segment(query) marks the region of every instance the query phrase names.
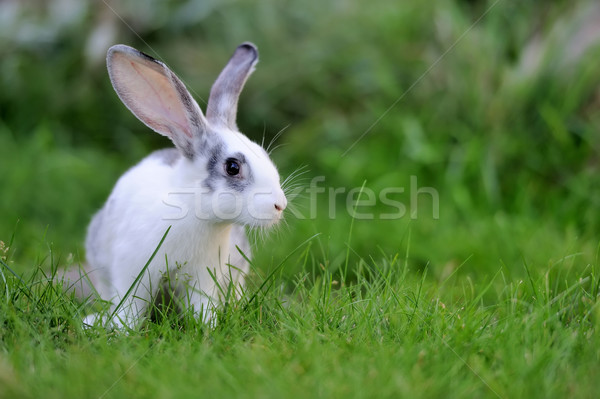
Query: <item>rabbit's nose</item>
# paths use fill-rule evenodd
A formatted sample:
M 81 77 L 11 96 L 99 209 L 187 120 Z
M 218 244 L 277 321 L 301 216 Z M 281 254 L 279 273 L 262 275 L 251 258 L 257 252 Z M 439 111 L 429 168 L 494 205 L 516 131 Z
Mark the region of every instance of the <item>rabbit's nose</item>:
M 281 196 L 274 204 L 274 206 L 277 211 L 283 211 L 287 206 L 287 200 L 284 194 L 282 193 L 281 192 Z

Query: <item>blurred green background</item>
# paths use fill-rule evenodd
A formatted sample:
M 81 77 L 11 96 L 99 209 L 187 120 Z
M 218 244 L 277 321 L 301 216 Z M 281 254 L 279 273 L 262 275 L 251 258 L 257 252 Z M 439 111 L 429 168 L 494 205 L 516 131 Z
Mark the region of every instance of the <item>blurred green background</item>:
M 542 269 L 558 263 L 583 268 L 596 260 L 600 228 L 600 5 L 591 1 L 520 1 L 436 0 L 408 2 L 382 0 L 340 1 L 95 1 L 0 1 L 0 241 L 12 242 L 11 258 L 20 271 L 43 261 L 50 247 L 61 264 L 83 260 L 83 242 L 89 218 L 102 204 L 119 176 L 153 149 L 172 145 L 168 140 L 149 131 L 119 102 L 110 85 L 103 60 L 109 45 L 126 43 L 166 62 L 184 81 L 203 108 L 211 85 L 236 46 L 245 40 L 257 43 L 261 59 L 240 100 L 238 125 L 251 139 L 268 141 L 285 128 L 273 158 L 284 177 L 304 165 L 306 172 L 296 181 L 306 187 L 314 176 L 326 177 L 320 186 L 351 189 L 363 185 L 377 193 L 387 187 L 405 187 L 407 191 L 394 198 L 410 206 L 410 176 L 417 176 L 419 187 L 432 187 L 439 193 L 439 218 L 433 218 L 430 196 L 420 194 L 417 218 L 355 220 L 351 241 L 347 241 L 352 218 L 346 211 L 346 196 L 319 195 L 317 217 L 301 219 L 288 212 L 286 225 L 257 243 L 257 265 L 267 268 L 279 261 L 310 236 L 321 233 L 305 253 L 326 268 L 335 268 L 344 261 L 349 243 L 352 264 L 407 254 L 411 271 L 429 268 L 432 278 L 443 278 L 463 264 L 460 274 L 478 277 L 504 269 L 507 274 L 525 275 L 524 262 Z M 305 216 L 311 206 L 307 194 L 293 201 Z M 299 271 L 301 255 L 287 263 L 285 271 L 289 276 Z M 373 211 L 376 216 L 391 210 L 379 201 Z M 335 218 L 328 217 L 331 203 L 337 207 Z M 363 139 L 347 151 L 367 131 Z

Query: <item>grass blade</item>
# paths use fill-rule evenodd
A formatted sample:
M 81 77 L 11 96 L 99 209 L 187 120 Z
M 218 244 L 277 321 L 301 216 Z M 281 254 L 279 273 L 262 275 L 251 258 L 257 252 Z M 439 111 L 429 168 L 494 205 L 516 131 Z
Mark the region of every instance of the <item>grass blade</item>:
M 158 245 L 142 269 L 126 293 L 115 308 L 110 316 L 111 321 L 115 315 L 123 305 L 125 301 L 129 296 L 133 290 L 137 285 L 146 271 L 152 261 L 158 252 L 165 240 L 172 226 L 169 226 L 162 237 Z

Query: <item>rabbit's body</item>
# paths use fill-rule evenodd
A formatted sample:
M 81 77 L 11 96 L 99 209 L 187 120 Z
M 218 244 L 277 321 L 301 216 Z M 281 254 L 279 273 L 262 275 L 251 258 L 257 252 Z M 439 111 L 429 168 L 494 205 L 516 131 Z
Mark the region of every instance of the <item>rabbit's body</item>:
M 86 245 L 89 273 L 96 289 L 102 298 L 112 302 L 116 313 L 113 323 L 134 326 L 146 313 L 166 282 L 181 307 L 191 308 L 203 320 L 210 319 L 214 305 L 218 302 L 220 290 L 227 290 L 230 282 L 240 287 L 248 270 L 248 263 L 240 251 L 249 258 L 250 247 L 243 226 L 269 226 L 278 222 L 286 203 L 277 172 L 264 149 L 236 130 L 235 115 L 239 93 L 257 58 L 256 49 L 250 43 L 240 46 L 213 86 L 206 119 L 183 85 L 165 65 L 126 46 L 114 46 L 109 52 L 108 63 L 113 85 L 122 100 L 138 118 L 154 130 L 171 138 L 177 148 L 156 151 L 125 173 L 117 182 L 105 205 L 94 217 L 89 227 Z M 138 284 L 134 282 L 170 227 L 168 234 Z M 123 300 L 123 307 L 115 308 Z
M 178 157 L 176 163 L 170 164 L 156 154 L 151 154 L 121 177 L 103 208 L 95 215 L 90 225 L 86 242 L 87 256 L 97 291 L 103 299 L 118 298 L 126 293 L 156 248 L 167 229 L 171 227 L 169 233 L 140 282 L 138 287 L 130 296 L 123 309 L 128 309 L 136 319 L 156 294 L 156 289 L 167 280 L 177 280 L 178 285 L 189 283 L 180 279 L 195 281 L 197 285 L 185 287 L 185 301 L 199 295 L 204 296 L 191 301 L 197 308 L 199 304 L 208 309 L 208 300 L 217 296 L 215 282 L 208 272 L 210 268 L 221 287 L 227 287 L 230 272 L 234 279 L 239 275 L 238 269 L 245 273 L 249 270 L 247 261 L 240 256 L 235 257 L 236 246 L 244 250 L 245 256 L 250 256 L 247 237 L 238 233 L 243 227 L 226 223 L 214 223 L 199 219 L 194 212 L 194 194 L 189 185 L 178 185 L 182 172 L 180 163 L 187 161 L 182 157 Z M 182 193 L 180 205 L 191 210 L 184 215 L 181 208 L 176 209 L 165 204 L 164 200 L 172 193 Z M 163 214 L 164 218 L 155 218 L 159 214 Z M 231 234 L 234 227 L 238 234 Z M 232 236 L 239 241 L 231 240 Z

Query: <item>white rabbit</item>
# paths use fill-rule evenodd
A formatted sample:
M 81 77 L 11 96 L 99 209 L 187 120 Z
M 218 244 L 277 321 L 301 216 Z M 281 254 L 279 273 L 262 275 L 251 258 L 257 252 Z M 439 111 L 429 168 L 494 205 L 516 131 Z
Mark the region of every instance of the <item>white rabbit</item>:
M 119 97 L 135 116 L 154 131 L 171 138 L 176 148 L 156 151 L 121 176 L 104 206 L 94 217 L 89 227 L 86 241 L 87 263 L 86 271 L 102 299 L 112 302 L 114 319 L 105 321 L 134 328 L 148 315 L 149 306 L 161 292 L 166 280 L 170 280 L 172 295 L 204 321 L 210 321 L 219 300 L 219 288 L 227 289 L 229 282 L 242 286 L 249 266 L 237 247 L 250 257 L 250 248 L 243 226 L 266 227 L 277 224 L 288 202 L 280 185 L 280 176 L 265 150 L 240 133 L 236 125 L 237 104 L 240 92 L 258 60 L 258 51 L 252 43 L 244 43 L 238 47 L 212 87 L 205 116 L 184 85 L 164 63 L 125 45 L 115 45 L 108 50 L 107 64 L 111 82 Z M 137 285 L 126 295 L 169 227 L 169 233 Z M 94 314 L 84 320 L 90 324 L 97 321 Z

